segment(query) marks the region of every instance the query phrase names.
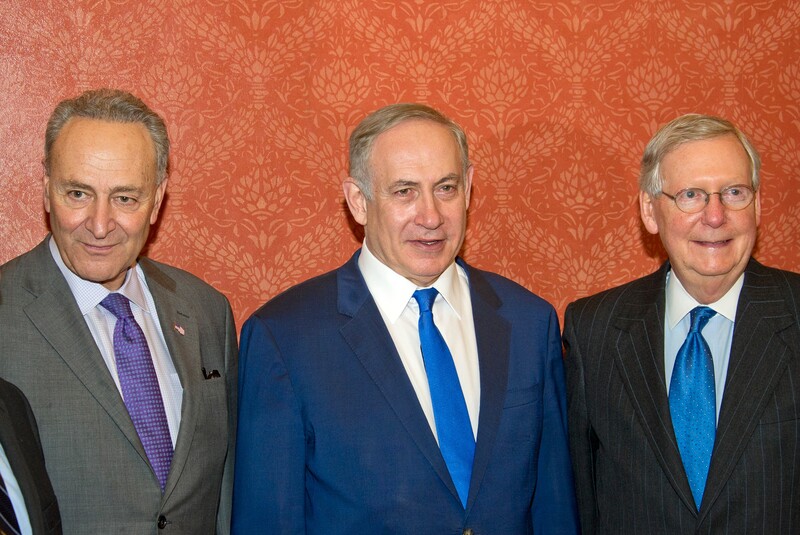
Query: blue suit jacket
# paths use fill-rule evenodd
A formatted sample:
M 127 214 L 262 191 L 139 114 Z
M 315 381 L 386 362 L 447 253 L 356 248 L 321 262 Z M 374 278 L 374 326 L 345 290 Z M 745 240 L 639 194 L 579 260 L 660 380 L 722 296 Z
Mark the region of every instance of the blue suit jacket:
M 549 304 L 510 280 L 463 265 L 468 272 L 478 348 L 481 387 L 479 427 L 467 509 L 463 509 L 439 449 L 387 329 L 359 271 L 356 253 L 344 267 L 299 285 L 269 301 L 249 319 L 242 330 L 240 360 L 240 406 L 234 490 L 233 533 L 278 533 L 373 534 L 378 533 L 455 534 L 469 528 L 476 534 L 577 533 L 576 508 L 567 441 L 563 368 L 557 315 Z

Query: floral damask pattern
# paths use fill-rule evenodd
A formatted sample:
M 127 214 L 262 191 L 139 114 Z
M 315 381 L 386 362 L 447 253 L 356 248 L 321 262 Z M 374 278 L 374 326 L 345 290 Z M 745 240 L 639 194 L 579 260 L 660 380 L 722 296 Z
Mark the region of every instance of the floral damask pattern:
M 506 274 L 554 303 L 561 314 L 569 301 L 649 272 L 664 259 L 658 242 L 645 233 L 638 219 L 636 176 L 643 145 L 659 125 L 687 111 L 721 114 L 747 131 L 763 155 L 762 222 L 756 257 L 769 264 L 799 270 L 800 182 L 800 1 L 663 0 L 442 0 L 284 0 L 141 0 L 5 0 L 0 3 L 0 175 L 6 195 L 0 196 L 0 262 L 32 248 L 48 232 L 41 202 L 41 154 L 45 121 L 55 103 L 91 87 L 110 86 L 132 90 L 166 117 L 174 147 L 166 208 L 148 248 L 148 255 L 194 272 L 229 295 L 239 324 L 258 306 L 287 287 L 340 265 L 360 243 L 361 234 L 347 214 L 340 185 L 347 173 L 347 137 L 354 126 L 370 110 L 397 101 L 422 101 L 441 109 L 467 128 L 476 174 L 464 257 L 474 265 Z

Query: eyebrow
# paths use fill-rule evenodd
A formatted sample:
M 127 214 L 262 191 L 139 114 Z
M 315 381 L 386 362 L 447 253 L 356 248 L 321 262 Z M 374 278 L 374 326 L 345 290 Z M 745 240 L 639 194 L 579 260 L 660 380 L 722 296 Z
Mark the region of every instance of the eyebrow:
M 454 181 L 462 182 L 462 176 L 456 173 L 451 173 L 439 179 L 434 183 L 434 186 L 438 186 L 442 184 L 447 182 Z M 405 180 L 401 179 L 394 182 L 392 184 L 393 187 L 410 187 L 418 185 L 420 183 L 417 181 L 409 180 Z
M 85 183 L 75 180 L 69 179 L 61 182 L 59 187 L 66 189 L 72 188 L 93 191 L 95 191 L 95 188 Z M 111 189 L 111 194 L 128 193 L 141 193 L 143 189 L 133 186 L 119 186 Z

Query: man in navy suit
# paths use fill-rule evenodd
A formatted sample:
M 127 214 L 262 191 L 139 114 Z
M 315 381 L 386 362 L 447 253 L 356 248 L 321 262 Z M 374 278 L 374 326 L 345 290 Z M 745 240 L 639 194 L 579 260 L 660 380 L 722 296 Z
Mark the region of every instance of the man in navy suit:
M 557 315 L 551 305 L 508 279 L 473 268 L 456 257 L 464 239 L 473 173 L 463 129 L 436 111 L 423 105 L 401 104 L 380 109 L 361 122 L 350 138 L 350 175 L 342 187 L 352 216 L 365 230 L 364 246 L 341 268 L 296 286 L 265 304 L 246 322 L 241 335 L 240 409 L 234 492 L 233 532 L 360 534 L 389 533 L 428 534 L 464 533 L 473 534 L 577 533 L 576 510 L 565 423 L 565 391 Z M 431 323 L 422 295 L 431 297 L 434 328 Z

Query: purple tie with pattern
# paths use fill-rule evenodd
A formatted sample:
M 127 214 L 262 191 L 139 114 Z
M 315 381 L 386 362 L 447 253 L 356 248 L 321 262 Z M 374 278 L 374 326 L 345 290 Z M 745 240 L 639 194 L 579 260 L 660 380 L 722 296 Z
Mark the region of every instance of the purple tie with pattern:
M 164 490 L 173 454 L 173 449 L 165 411 L 156 373 L 144 333 L 132 314 L 128 298 L 118 293 L 110 293 L 100 304 L 114 315 L 117 319 L 113 335 L 114 354 L 124 402 L 163 492 Z

